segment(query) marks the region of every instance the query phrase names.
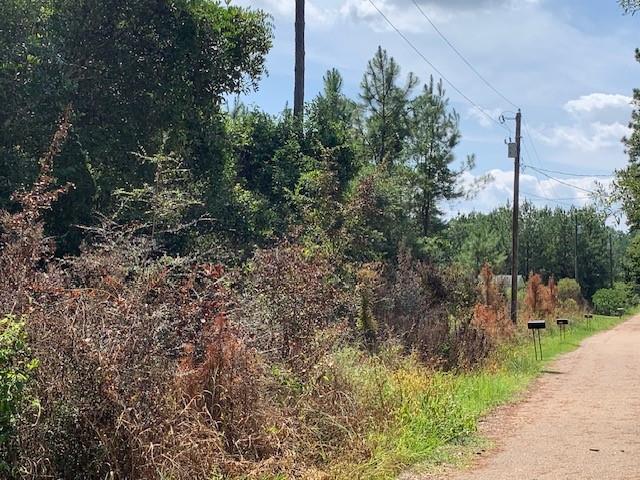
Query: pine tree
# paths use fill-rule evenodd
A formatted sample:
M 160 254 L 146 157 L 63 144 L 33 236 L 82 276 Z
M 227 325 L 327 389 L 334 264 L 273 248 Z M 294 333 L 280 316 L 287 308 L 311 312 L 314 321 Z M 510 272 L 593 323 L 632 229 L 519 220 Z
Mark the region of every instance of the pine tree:
M 390 167 L 399 159 L 403 147 L 403 143 L 409 134 L 409 130 L 407 110 L 410 95 L 418 80 L 411 72 L 403 86 L 398 85 L 401 69 L 394 59 L 388 55 L 386 50 L 379 47 L 375 55 L 368 63 L 361 85 L 362 90 L 360 96 L 362 101 L 364 130 L 363 134 L 368 152 L 376 165 L 385 164 Z

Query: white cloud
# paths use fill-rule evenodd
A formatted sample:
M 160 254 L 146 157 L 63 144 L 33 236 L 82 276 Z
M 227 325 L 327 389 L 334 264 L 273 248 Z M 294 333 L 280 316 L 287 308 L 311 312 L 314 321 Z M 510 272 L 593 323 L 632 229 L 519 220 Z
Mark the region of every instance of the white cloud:
M 470 107 L 467 112 L 467 118 L 471 118 L 478 122 L 478 124 L 485 128 L 491 127 L 495 125 L 491 120 L 491 118 L 498 120 L 503 111 L 499 108 L 489 109 L 483 109 L 485 113 L 477 108 L 475 107 Z
M 586 190 L 594 190 L 598 183 L 608 188 L 614 178 L 587 177 L 573 178 L 559 178 L 560 182 L 543 176 L 530 169 L 520 174 L 520 202 L 529 201 L 539 206 L 570 208 L 572 206 L 581 207 L 593 203 L 593 199 Z M 488 212 L 499 206 L 513 203 L 513 170 L 492 169 L 488 173 L 492 176 L 493 180 L 471 200 L 459 200 L 450 203 L 445 209 L 449 218 L 461 213 L 480 212 Z M 464 185 L 472 186 L 478 177 L 471 173 L 466 172 L 462 181 Z
M 273 15 L 291 20 L 295 19 L 295 0 L 235 0 L 234 3 L 241 6 L 260 8 Z M 305 16 L 306 26 L 311 28 L 331 26 L 338 17 L 338 9 L 331 7 L 327 8 L 326 3 L 332 2 L 322 2 L 323 6 L 319 6 L 309 0 L 305 1 Z
M 619 108 L 629 111 L 631 107 L 632 98 L 631 97 L 620 94 L 592 93 L 592 94 L 581 96 L 580 98 L 568 101 L 564 106 L 564 109 L 570 113 L 577 114 L 586 113 L 609 108 Z
M 532 129 L 532 135 L 547 145 L 580 151 L 589 152 L 594 152 L 605 149 L 620 146 L 622 138 L 626 136 L 630 133 L 630 129 L 624 124 L 617 122 L 611 123 L 594 122 L 586 124 L 562 125 L 545 130 Z

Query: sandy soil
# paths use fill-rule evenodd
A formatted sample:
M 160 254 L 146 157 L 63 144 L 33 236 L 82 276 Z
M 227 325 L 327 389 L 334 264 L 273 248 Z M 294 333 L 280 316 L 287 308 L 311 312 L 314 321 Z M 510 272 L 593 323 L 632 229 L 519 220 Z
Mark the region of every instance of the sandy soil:
M 640 315 L 611 330 L 598 334 L 584 341 L 581 347 L 550 364 L 541 379 L 536 382 L 525 399 L 519 403 L 499 410 L 483 422 L 480 432 L 495 442 L 496 448 L 489 452 L 477 452 L 478 459 L 469 470 L 446 475 L 423 477 L 423 480 L 438 478 L 452 480 L 526 480 L 571 479 L 581 480 L 640 479 Z

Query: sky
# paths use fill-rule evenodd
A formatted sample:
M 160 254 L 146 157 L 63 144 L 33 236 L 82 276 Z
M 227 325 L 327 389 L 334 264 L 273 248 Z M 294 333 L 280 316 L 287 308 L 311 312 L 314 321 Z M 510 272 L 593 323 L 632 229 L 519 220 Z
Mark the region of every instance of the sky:
M 507 158 L 506 140 L 514 137 L 514 107 L 507 100 L 521 108 L 523 117 L 523 135 L 521 195 L 535 204 L 568 207 L 590 203 L 588 191 L 594 188 L 594 181 L 607 185 L 613 172 L 625 166 L 626 158 L 621 140 L 628 132 L 633 88 L 640 87 L 640 64 L 635 61 L 634 52 L 640 45 L 640 15 L 625 16 L 615 0 L 416 0 L 423 11 L 454 46 L 501 95 L 485 84 L 441 38 L 411 0 L 306 0 L 306 101 L 310 100 L 321 90 L 323 74 L 330 68 L 337 67 L 345 79 L 345 93 L 356 99 L 366 64 L 380 44 L 401 64 L 403 76 L 413 71 L 422 81 L 441 76 L 389 26 L 374 5 L 397 27 L 450 83 L 445 82 L 452 106 L 460 113 L 462 140 L 455 154 L 461 162 L 470 154 L 476 155 L 476 168 L 463 179 L 472 183 L 474 179 L 489 172 L 494 179 L 473 199 L 452 201 L 444 206 L 449 216 L 474 211 L 488 211 L 512 199 L 513 160 Z M 267 60 L 268 76 L 261 81 L 258 91 L 241 98 L 245 103 L 254 104 L 271 113 L 277 113 L 292 102 L 294 61 L 294 0 L 231 0 L 231 4 L 261 9 L 271 14 L 274 27 L 274 44 Z M 567 185 L 550 178 L 528 166 L 546 170 L 584 175 L 579 177 L 547 172 Z M 486 112 L 488 116 L 473 106 L 456 89 Z M 496 121 L 501 115 L 507 119 L 503 127 Z

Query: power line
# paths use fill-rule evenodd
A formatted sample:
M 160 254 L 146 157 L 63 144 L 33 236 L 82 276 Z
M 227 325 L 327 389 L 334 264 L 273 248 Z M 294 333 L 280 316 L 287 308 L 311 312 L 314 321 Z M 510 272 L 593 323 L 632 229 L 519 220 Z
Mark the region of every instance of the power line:
M 590 194 L 596 194 L 596 192 L 577 186 L 556 178 L 544 172 L 537 168 L 530 165 L 526 165 L 526 167 L 534 170 L 540 173 L 546 177 L 554 181 L 572 188 L 583 191 Z
M 572 173 L 553 170 L 543 169 L 544 168 L 539 168 L 541 171 L 549 173 L 568 176 L 577 177 L 586 177 L 590 178 L 593 177 L 604 178 L 608 178 L 612 177 L 612 174 L 607 175 L 605 174 L 586 174 Z
M 542 181 L 539 175 L 534 169 L 533 173 L 537 183 L 541 191 L 543 191 L 543 197 L 549 199 L 546 195 L 549 189 L 547 186 L 543 185 Z M 523 143 L 523 144 L 528 157 L 529 158 L 533 159 L 527 147 L 527 142 Z M 523 166 L 526 168 L 527 164 L 523 162 Z M 551 185 L 550 189 L 553 193 L 553 188 Z M 532 143 L 530 142 L 532 147 L 534 147 Z M 538 163 L 540 163 L 539 160 L 538 158 Z
M 448 39 L 420 6 L 416 0 L 411 0 L 422 15 L 429 23 L 438 34 L 447 44 L 477 76 L 485 84 L 500 97 L 516 109 L 520 108 L 510 100 L 487 80 L 471 63 Z
M 560 197 L 562 198 L 553 197 L 553 198 L 541 196 L 528 192 L 522 191 L 527 196 L 539 200 L 551 201 L 552 202 L 565 204 L 572 205 L 572 204 L 566 202 L 571 202 L 575 200 L 586 200 L 592 198 L 588 196 L 568 197 Z
M 504 125 L 494 118 L 468 96 L 451 81 L 430 61 L 428 59 L 402 31 L 397 28 L 393 23 L 380 9 L 372 0 L 368 0 L 369 2 L 389 25 L 416 53 L 420 58 L 424 61 L 445 81 L 460 95 L 470 104 L 489 119 L 510 133 L 510 130 Z

